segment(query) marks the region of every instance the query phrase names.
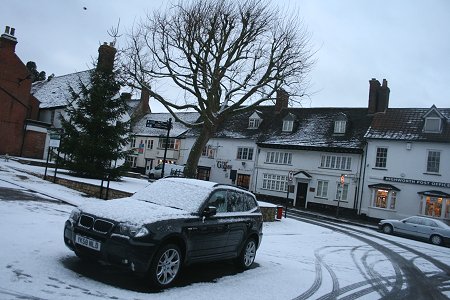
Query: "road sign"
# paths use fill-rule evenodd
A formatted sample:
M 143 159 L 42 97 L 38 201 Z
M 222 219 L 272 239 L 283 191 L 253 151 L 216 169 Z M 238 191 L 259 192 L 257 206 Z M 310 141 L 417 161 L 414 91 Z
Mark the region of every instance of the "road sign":
M 289 171 L 288 174 L 288 183 L 291 184 L 293 183 L 293 176 L 294 172 L 293 171 Z
M 151 120 L 147 120 L 146 123 L 146 127 L 149 127 L 161 129 L 169 129 L 169 122 L 159 121 Z

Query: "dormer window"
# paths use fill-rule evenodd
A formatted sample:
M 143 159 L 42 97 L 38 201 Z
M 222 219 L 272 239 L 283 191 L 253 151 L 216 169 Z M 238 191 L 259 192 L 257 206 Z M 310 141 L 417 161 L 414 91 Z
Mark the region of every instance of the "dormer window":
M 285 132 L 292 132 L 293 128 L 293 120 L 284 120 L 283 122 L 283 126 L 282 131 Z
M 429 117 L 425 119 L 424 132 L 435 132 L 439 133 L 440 132 L 441 124 L 441 120 L 442 119 L 438 118 Z
M 257 129 L 259 126 L 262 120 L 259 114 L 261 114 L 257 111 L 256 111 L 249 117 L 249 121 L 248 128 L 251 129 Z
M 424 115 L 423 114 L 424 123 L 423 132 L 430 133 L 440 133 L 442 129 L 442 124 L 445 119 L 441 112 L 437 109 L 435 105 L 433 105 L 428 112 Z
M 293 130 L 293 128 L 295 117 L 293 114 L 289 113 L 283 120 L 283 124 L 282 131 L 285 132 L 292 132 Z
M 345 134 L 346 130 L 347 122 L 347 116 L 343 113 L 339 113 L 336 117 L 334 121 L 334 131 L 333 129 L 334 134 Z
M 257 129 L 259 126 L 261 119 L 257 118 L 251 118 L 250 117 L 249 122 L 248 128 L 251 129 Z
M 335 121 L 334 126 L 334 133 L 337 134 L 344 134 L 346 129 L 346 123 L 348 122 L 341 120 L 337 121 Z

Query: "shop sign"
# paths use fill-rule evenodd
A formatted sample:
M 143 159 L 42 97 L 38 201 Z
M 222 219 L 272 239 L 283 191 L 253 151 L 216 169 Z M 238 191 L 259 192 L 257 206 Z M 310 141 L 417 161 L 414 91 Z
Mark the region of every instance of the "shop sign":
M 440 182 L 429 181 L 423 180 L 409 179 L 405 178 L 387 177 L 383 177 L 383 180 L 386 181 L 392 182 L 403 183 L 421 185 L 431 186 L 435 187 L 450 188 L 450 183 Z
M 216 168 L 223 169 L 230 169 L 233 167 L 230 165 L 228 165 L 228 161 L 222 161 L 218 160 L 216 166 L 218 167 Z

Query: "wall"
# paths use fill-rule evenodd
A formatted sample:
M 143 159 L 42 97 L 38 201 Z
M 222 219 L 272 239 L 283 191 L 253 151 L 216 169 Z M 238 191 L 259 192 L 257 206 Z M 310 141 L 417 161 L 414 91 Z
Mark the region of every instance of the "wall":
M 344 208 L 353 209 L 355 205 L 355 199 L 360 176 L 360 167 L 362 154 L 337 153 L 301 150 L 289 150 L 262 148 L 258 156 L 256 176 L 256 193 L 286 199 L 287 193 L 283 191 L 275 191 L 263 189 L 264 173 L 284 176 L 288 176 L 289 171 L 293 171 L 294 174 L 300 171 L 304 171 L 312 176 L 309 178 L 301 172 L 293 177 L 294 192 L 289 193 L 289 198 L 295 206 L 297 204 L 296 199 L 298 183 L 308 183 L 307 189 L 306 206 L 310 203 L 335 206 L 337 205 L 336 193 L 341 174 L 346 174 L 345 183 L 349 185 L 347 199 L 346 201 L 340 201 L 339 205 Z M 351 170 L 346 170 L 328 169 L 320 167 L 322 155 L 333 155 L 351 157 Z M 280 164 L 266 163 L 267 152 L 276 151 L 292 153 L 292 163 L 288 165 Z M 318 198 L 316 195 L 318 180 L 328 181 L 328 192 L 327 198 Z
M 407 149 L 407 141 L 371 140 L 368 143 L 366 167 L 366 173 L 363 184 L 363 189 L 361 212 L 375 218 L 394 218 L 398 219 L 413 215 L 422 214 L 421 205 L 421 196 L 417 193 L 434 189 L 445 193 L 450 194 L 450 188 L 441 187 L 429 185 L 395 182 L 383 180 L 386 177 L 392 177 L 396 180 L 400 180 L 411 179 L 423 182 L 442 182 L 450 184 L 450 168 L 447 167 L 450 160 L 450 144 L 446 143 L 410 142 L 410 150 Z M 390 184 L 401 190 L 397 193 L 396 206 L 394 210 L 388 209 L 374 208 L 372 204 L 373 192 L 367 185 L 380 183 Z M 441 150 L 440 165 L 440 173 L 436 175 L 426 174 L 427 158 L 427 150 Z M 388 149 L 386 169 L 379 169 L 375 168 L 375 160 L 377 147 L 387 147 Z

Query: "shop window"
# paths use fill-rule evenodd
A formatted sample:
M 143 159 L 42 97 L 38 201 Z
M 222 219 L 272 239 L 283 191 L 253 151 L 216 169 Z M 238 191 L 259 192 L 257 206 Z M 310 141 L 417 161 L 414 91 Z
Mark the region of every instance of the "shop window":
M 210 168 L 206 167 L 198 167 L 197 170 L 197 179 L 208 181 L 209 181 L 210 175 Z
M 237 186 L 242 187 L 248 189 L 249 189 L 250 179 L 250 175 L 240 174 L 239 173 L 237 177 L 236 184 Z
M 385 209 L 395 210 L 396 206 L 397 192 L 392 190 L 391 191 L 387 190 L 380 189 L 376 189 L 374 192 L 373 200 L 372 205 L 373 207 Z
M 442 210 L 443 198 L 434 197 L 428 196 L 430 197 L 426 197 L 426 201 L 425 210 L 424 214 L 428 216 L 437 217 L 441 217 Z M 447 214 L 448 216 L 448 212 L 447 210 Z M 447 209 L 448 211 L 448 206 Z

